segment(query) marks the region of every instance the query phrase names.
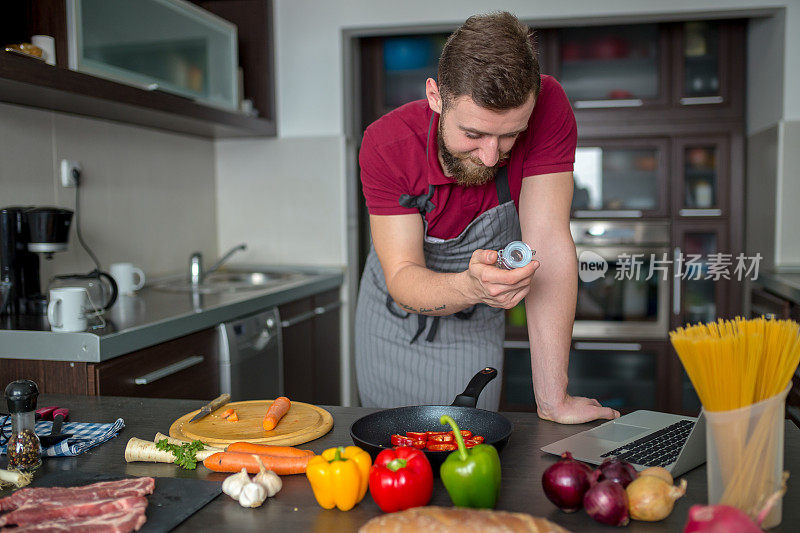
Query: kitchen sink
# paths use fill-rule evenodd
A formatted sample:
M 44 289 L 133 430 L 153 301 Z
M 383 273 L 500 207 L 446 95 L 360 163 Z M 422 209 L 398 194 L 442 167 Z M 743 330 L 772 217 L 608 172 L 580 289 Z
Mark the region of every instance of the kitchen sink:
M 226 269 L 214 272 L 206 276 L 200 284 L 193 284 L 185 278 L 166 280 L 153 284 L 152 288 L 163 291 L 176 292 L 195 292 L 205 294 L 227 292 L 236 292 L 252 290 L 259 290 L 297 281 L 306 278 L 306 274 L 294 272 L 266 271 L 242 271 Z

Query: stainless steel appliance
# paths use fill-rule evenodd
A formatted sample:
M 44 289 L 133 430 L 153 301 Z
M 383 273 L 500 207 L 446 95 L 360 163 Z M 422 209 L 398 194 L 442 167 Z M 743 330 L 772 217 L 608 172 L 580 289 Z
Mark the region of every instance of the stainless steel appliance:
M 669 251 L 670 229 L 668 222 L 574 221 L 570 225 L 579 260 L 579 276 L 576 314 L 572 338 L 583 339 L 613 338 L 666 339 L 669 328 L 669 304 L 672 275 L 672 255 Z
M 33 314 L 38 315 L 44 314 L 46 305 L 46 297 L 41 290 L 39 254 L 43 254 L 45 258 L 50 259 L 53 253 L 66 251 L 73 211 L 54 207 L 11 206 L 0 209 L 0 281 L 11 283 L 10 293 L 5 311 L 11 315 Z
M 272 399 L 282 395 L 284 391 L 281 323 L 277 308 L 273 308 L 259 313 L 219 325 L 220 351 L 220 393 L 229 393 L 234 401 Z

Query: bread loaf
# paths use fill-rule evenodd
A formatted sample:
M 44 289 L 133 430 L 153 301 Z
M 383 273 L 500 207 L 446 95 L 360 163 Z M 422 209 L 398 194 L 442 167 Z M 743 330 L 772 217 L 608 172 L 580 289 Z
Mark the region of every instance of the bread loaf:
M 443 533 L 451 532 L 456 533 L 568 533 L 567 530 L 545 519 L 526 514 L 482 509 L 451 508 L 428 506 L 408 509 L 400 512 L 381 515 L 370 520 L 359 529 L 359 533 L 417 533 L 424 531 Z

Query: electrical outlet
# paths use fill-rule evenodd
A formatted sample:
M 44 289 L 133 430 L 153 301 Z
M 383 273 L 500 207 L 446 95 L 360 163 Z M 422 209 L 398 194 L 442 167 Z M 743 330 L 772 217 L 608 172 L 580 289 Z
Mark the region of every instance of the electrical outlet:
M 81 166 L 79 162 L 62 159 L 60 167 L 61 182 L 63 187 L 77 187 L 79 183 L 79 179 L 81 171 Z

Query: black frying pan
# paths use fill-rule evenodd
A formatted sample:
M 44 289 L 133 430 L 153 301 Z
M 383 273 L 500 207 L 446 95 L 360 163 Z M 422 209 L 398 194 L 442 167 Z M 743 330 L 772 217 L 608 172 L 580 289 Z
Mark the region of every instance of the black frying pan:
M 486 443 L 495 446 L 499 452 L 506 444 L 513 429 L 513 424 L 504 416 L 497 413 L 476 408 L 478 397 L 487 384 L 497 376 L 497 369 L 487 367 L 476 374 L 471 380 L 464 392 L 456 397 L 451 406 L 409 406 L 384 410 L 367 415 L 357 420 L 351 425 L 350 432 L 353 442 L 370 453 L 374 459 L 380 451 L 392 448 L 390 437 L 394 434 L 404 434 L 408 431 L 451 431 L 450 425 L 443 426 L 439 421 L 441 416 L 446 414 L 452 417 L 461 429 L 470 430 L 474 434 L 483 436 Z M 451 452 L 446 451 L 438 452 L 425 451 L 435 474 L 439 475 L 439 466 Z

